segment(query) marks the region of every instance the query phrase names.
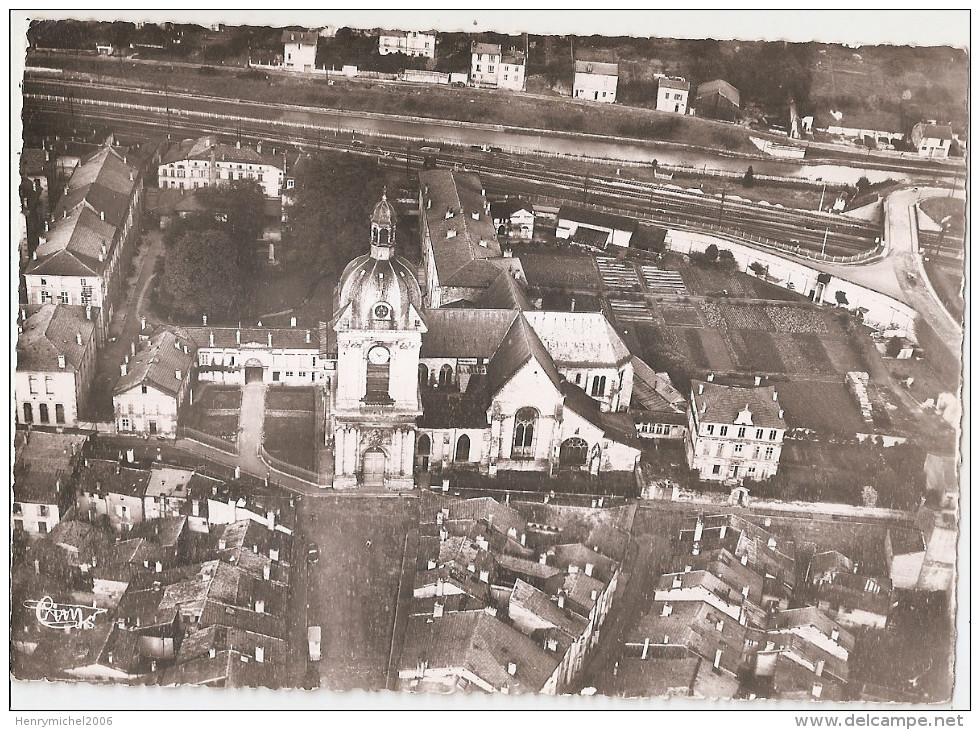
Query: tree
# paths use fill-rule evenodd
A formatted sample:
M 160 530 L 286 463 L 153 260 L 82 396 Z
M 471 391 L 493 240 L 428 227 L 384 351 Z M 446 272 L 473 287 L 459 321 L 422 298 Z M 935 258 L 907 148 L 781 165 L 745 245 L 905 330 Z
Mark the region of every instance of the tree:
M 237 247 L 223 230 L 209 229 L 201 231 L 187 231 L 165 253 L 163 275 L 159 282 L 159 300 L 174 316 L 197 319 L 204 313 L 217 320 L 228 316 L 239 308 L 245 291 L 245 278 L 239 265 Z
M 747 170 L 743 177 L 742 182 L 743 187 L 750 187 L 754 186 L 754 171 L 752 166 L 750 165 Z
M 766 266 L 759 262 L 753 262 L 749 265 L 749 269 L 758 276 L 762 276 L 766 274 L 768 270 Z
M 886 356 L 892 358 L 897 358 L 903 349 L 904 343 L 902 337 L 894 336 L 888 339 L 886 346 Z
M 835 294 L 836 303 L 840 306 L 847 306 L 848 302 L 845 291 L 839 290 Z
M 737 266 L 734 255 L 730 249 L 722 249 L 718 251 L 718 264 L 726 270 L 734 270 Z
M 708 245 L 704 252 L 704 256 L 706 261 L 710 263 L 715 263 L 718 259 L 719 255 L 719 251 L 718 246 L 712 243 Z
M 872 508 L 876 507 L 878 499 L 878 492 L 870 485 L 864 485 L 861 490 L 861 495 L 863 506 Z
M 864 193 L 870 188 L 871 184 L 869 180 L 866 176 L 862 176 L 857 180 L 856 185 L 857 191 L 859 195 Z

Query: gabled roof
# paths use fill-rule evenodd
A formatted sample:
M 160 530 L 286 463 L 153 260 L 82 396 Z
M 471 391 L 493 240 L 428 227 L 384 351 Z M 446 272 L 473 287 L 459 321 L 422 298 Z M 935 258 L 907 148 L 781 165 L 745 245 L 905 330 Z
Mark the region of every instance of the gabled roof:
M 299 31 L 283 30 L 281 40 L 284 43 L 299 43 L 309 45 L 317 45 L 318 33 L 311 31 Z
M 72 208 L 67 217 L 59 217 L 50 225 L 45 242 L 39 244 L 32 259 L 27 265 L 25 273 L 35 275 L 88 276 L 95 277 L 102 274 L 108 266 L 113 254 L 117 230 L 107 220 L 103 220 L 87 203 Z
M 211 347 L 229 349 L 239 349 L 250 344 L 268 348 L 271 335 L 271 347 L 277 349 L 306 349 L 319 351 L 321 339 L 321 330 L 318 326 L 313 328 L 261 327 L 195 327 L 181 327 L 175 330 L 180 335 L 192 340 L 197 348 Z
M 526 530 L 526 522 L 517 511 L 510 507 L 502 504 L 492 497 L 481 497 L 454 502 L 450 506 L 449 520 L 471 519 L 485 522 L 496 530 L 505 534 L 512 529 L 516 530 L 518 535 Z
M 69 479 L 77 463 L 82 447 L 89 437 L 84 434 L 56 433 L 39 431 L 25 432 L 18 431 L 15 435 L 15 455 L 13 489 L 14 500 L 18 502 L 52 505 L 57 504 L 59 496 L 57 486 L 59 478 L 63 488 L 68 489 Z
M 494 281 L 479 297 L 477 301 L 478 307 L 482 309 L 500 310 L 501 309 L 508 310 L 520 309 L 525 311 L 534 309 L 522 286 L 516 279 L 512 271 L 504 269 L 498 275 Z
M 632 406 L 656 412 L 664 411 L 672 413 L 684 413 L 686 404 L 683 396 L 671 385 L 668 375 L 657 373 L 640 358 L 633 356 L 631 360 L 634 375 L 633 383 Z
M 485 43 L 474 41 L 471 44 L 471 52 L 478 54 L 501 54 L 501 45 L 497 44 Z
M 47 163 L 48 151 L 44 149 L 32 148 L 24 148 L 21 153 L 20 157 L 19 168 L 21 174 L 31 176 L 44 174 Z
M 207 654 L 166 669 L 156 678 L 156 683 L 165 686 L 199 685 L 228 687 L 266 687 L 275 689 L 282 685 L 281 668 L 274 664 L 252 660 L 238 651 L 231 649 L 219 652 L 213 657 Z
M 934 124 L 920 123 L 915 126 L 917 127 L 922 139 L 930 139 L 951 140 L 953 136 L 951 126 L 947 124 Z
M 92 319 L 86 318 L 86 307 L 66 305 L 45 304 L 34 310 L 22 325 L 23 329 L 17 340 L 17 369 L 22 371 L 44 372 L 79 371 L 85 354 L 96 332 L 94 320 L 97 316 L 98 309 Z M 59 368 L 59 356 L 65 357 L 65 368 Z
M 164 496 L 168 497 L 175 496 L 186 498 L 190 496 L 188 486 L 195 473 L 193 470 L 174 467 L 154 463 L 151 468 L 151 476 L 145 496 L 153 498 Z
M 425 311 L 425 319 L 428 330 L 422 342 L 420 357 L 425 358 L 448 357 L 456 358 L 463 357 L 491 358 L 517 317 L 516 312 L 511 309 L 454 309 L 440 308 Z
M 524 312 L 526 319 L 543 343 L 558 367 L 584 366 L 597 367 L 602 366 L 619 367 L 631 359 L 631 354 L 622 339 L 602 312 L 565 312 L 532 310 Z
M 583 572 L 588 564 L 594 565 L 593 576 L 604 582 L 608 582 L 618 566 L 618 562 L 607 556 L 603 555 L 580 543 L 572 543 L 554 546 L 555 556 L 555 565 L 566 570 L 571 565 Z
M 598 523 L 591 530 L 586 540 L 585 545 L 608 557 L 621 562 L 623 561 L 629 544 L 630 536 L 629 532 L 618 527 L 604 523 Z
M 682 78 L 668 77 L 661 77 L 657 79 L 658 84 L 658 88 L 665 89 L 674 89 L 686 91 L 690 89 L 690 83 Z
M 611 76 L 618 76 L 618 64 L 614 63 L 609 63 L 579 60 L 576 60 L 574 68 L 576 74 L 604 75 Z
M 544 564 L 537 561 L 510 555 L 502 554 L 497 556 L 497 563 L 499 568 L 521 575 L 539 579 L 547 580 L 563 574 L 563 571 L 555 566 Z
M 521 312 L 513 323 L 488 364 L 487 371 L 492 393 L 497 393 L 527 363 L 533 359 L 539 364 L 548 378 L 556 388 L 560 389 L 562 379 L 549 353 L 525 317 Z
M 605 430 L 603 415 L 597 401 L 592 398 L 580 387 L 564 379 L 560 385 L 560 390 L 564 397 L 564 407 L 578 415 L 599 429 Z
M 731 101 L 735 106 L 739 106 L 740 102 L 740 95 L 738 89 L 728 82 L 720 79 L 715 79 L 701 84 L 697 87 L 696 96 L 698 98 L 717 93 Z
M 720 385 L 713 382 L 692 381 L 692 402 L 691 407 L 697 409 L 699 421 L 726 424 L 734 424 L 736 419 L 747 407 L 751 415 L 751 423 L 743 424 L 747 426 L 786 429 L 786 423 L 780 415 L 780 405 L 776 399 L 778 395 L 774 386 L 755 387 L 751 388 Z
M 845 573 L 851 573 L 854 569 L 853 561 L 843 554 L 836 550 L 832 550 L 815 554 L 810 561 L 808 572 L 808 581 L 813 582 L 828 574 Z
M 518 197 L 512 197 L 504 200 L 496 201 L 491 203 L 491 217 L 495 220 L 501 220 L 508 219 L 516 213 L 520 211 L 524 211 L 533 215 L 534 211 L 534 207 L 532 203 Z
M 431 669 L 460 669 L 472 673 L 497 690 L 506 687 L 510 693 L 535 693 L 541 690 L 557 668 L 560 657 L 546 653 L 537 642 L 484 611 L 468 611 L 449 614 L 434 620 L 421 616 L 410 617 L 399 667 L 412 670 L 424 664 Z M 508 666 L 511 662 L 516 665 L 515 674 L 509 674 Z
M 596 604 L 597 596 L 602 593 L 605 586 L 601 581 L 582 572 L 567 574 L 562 588 L 569 600 L 583 608 L 587 615 Z
M 291 155 L 291 161 L 267 151 L 260 152 L 255 148 L 219 142 L 216 136 L 208 135 L 192 140 L 185 140 L 164 154 L 160 164 L 167 165 L 187 161 L 209 161 L 213 158 L 217 162 L 229 162 L 268 166 L 281 170 L 286 166 L 297 163 L 299 157 L 298 153 Z
M 572 221 L 582 225 L 631 232 L 635 231 L 638 224 L 636 220 L 626 217 L 589 209 L 584 209 L 569 205 L 562 205 L 559 211 L 558 216 L 559 221 Z
M 514 612 L 514 607 L 518 606 L 538 617 L 542 621 L 552 625 L 574 639 L 579 637 L 584 631 L 588 621 L 574 612 L 559 607 L 556 601 L 543 592 L 525 581 L 518 579 L 510 598 L 510 611 Z
M 115 461 L 96 459 L 89 459 L 87 466 L 82 468 L 79 474 L 79 491 L 92 492 L 103 495 L 108 494 L 117 494 L 137 497 L 141 499 L 145 496 L 151 473 L 147 470 L 124 467 Z
M 144 384 L 171 396 L 176 396 L 190 376 L 190 370 L 195 361 L 195 348 L 193 342 L 164 329 L 152 336 L 145 347 L 137 352 L 129 361 L 126 375 L 120 376 L 113 389 L 114 396 L 123 393 L 138 385 Z
M 781 610 L 771 616 L 770 621 L 772 630 L 790 630 L 800 628 L 813 628 L 829 639 L 834 631 L 839 632 L 838 637 L 834 643 L 848 651 L 854 650 L 855 639 L 852 634 L 814 605 L 800 608 Z

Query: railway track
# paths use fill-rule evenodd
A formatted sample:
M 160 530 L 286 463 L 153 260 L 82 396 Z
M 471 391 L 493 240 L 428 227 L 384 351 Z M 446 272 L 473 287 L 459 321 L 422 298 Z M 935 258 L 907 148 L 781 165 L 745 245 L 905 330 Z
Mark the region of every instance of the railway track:
M 831 256 L 852 256 L 873 249 L 882 235 L 880 226 L 816 213 L 764 206 L 742 201 L 731 195 L 706 195 L 701 192 L 612 178 L 606 178 L 560 169 L 561 160 L 551 160 L 547 166 L 538 160 L 517 154 L 495 154 L 444 146 L 436 155 L 439 166 L 458 165 L 487 177 L 491 192 L 499 185 L 501 192 L 537 197 L 546 195 L 571 204 L 586 203 L 602 206 L 651 223 L 722 232 L 790 252 L 794 250 Z M 62 124 L 70 105 L 73 118 L 113 124 L 116 129 L 129 130 L 138 137 L 168 129 L 183 133 L 236 133 L 306 149 L 317 148 L 349 151 L 378 158 L 379 164 L 395 167 L 422 163 L 427 153 L 412 148 L 412 140 L 384 138 L 349 137 L 330 127 L 272 119 L 212 118 L 182 110 L 148 108 L 141 110 L 115 108 L 80 100 L 39 99 L 25 96 L 25 116 L 35 128 L 42 119 L 55 126 Z

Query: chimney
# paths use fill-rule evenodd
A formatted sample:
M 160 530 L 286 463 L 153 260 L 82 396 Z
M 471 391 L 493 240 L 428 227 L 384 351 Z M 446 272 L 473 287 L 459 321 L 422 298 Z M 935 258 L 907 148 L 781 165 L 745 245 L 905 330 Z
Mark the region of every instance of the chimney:
M 695 526 L 694 531 L 694 542 L 700 542 L 703 532 L 703 523 L 700 516 L 698 516 Z
M 260 663 L 264 663 L 264 647 L 255 647 L 255 658 L 256 662 Z
M 76 332 L 76 344 L 80 346 L 82 345 L 82 337 L 80 332 Z
M 146 318 L 145 316 L 141 316 L 141 330 L 145 330 L 146 328 Z
M 202 322 L 203 326 L 207 326 L 207 315 L 205 314 L 206 315 L 202 315 Z
M 161 562 L 160 561 L 156 561 L 155 566 L 155 572 L 160 573 L 162 572 L 163 567 Z
M 433 607 L 433 618 L 439 618 L 443 617 L 444 613 L 444 603 L 436 602 Z
M 455 229 L 447 229 L 446 236 L 447 239 L 450 239 L 456 237 L 457 233 Z
M 444 582 L 442 577 L 438 577 L 436 584 L 436 595 L 441 597 L 444 593 Z
M 557 597 L 557 604 L 559 608 L 564 608 L 565 602 L 565 598 L 563 594 L 559 594 Z
M 265 564 L 263 567 L 263 579 L 267 581 L 271 580 L 271 565 Z
M 267 526 L 270 531 L 275 529 L 276 521 L 276 513 L 272 510 L 267 510 L 266 516 L 267 520 Z
M 182 372 L 180 369 L 176 369 L 175 372 L 175 377 L 178 381 L 182 379 Z
M 485 570 L 481 570 L 479 574 L 479 578 L 480 582 L 489 583 L 489 571 Z
M 211 647 L 208 654 L 210 658 L 215 658 L 216 656 L 216 649 L 215 647 Z
M 200 508 L 199 501 L 195 499 L 194 501 L 193 499 L 191 504 L 192 510 L 192 516 L 196 517 L 200 517 Z
M 778 412 L 778 416 L 781 420 L 782 419 L 784 415 L 784 412 L 781 408 Z
M 66 367 L 66 357 L 63 355 L 58 355 L 58 365 L 59 369 L 65 369 Z
M 761 384 L 761 377 L 759 376 L 755 376 L 754 380 L 756 386 L 760 386 Z
M 543 565 L 547 564 L 547 554 L 545 553 L 541 553 L 539 557 L 538 563 Z
M 643 651 L 640 659 L 646 660 L 648 655 L 650 643 L 649 637 L 647 637 L 644 642 Z
M 104 211 L 100 211 L 100 220 L 103 221 L 105 220 L 105 215 Z
M 236 149 L 241 149 L 241 140 L 239 139 L 237 140 L 236 141 Z
M 265 606 L 265 602 L 262 600 L 256 600 L 255 605 L 255 613 L 264 613 Z
M 703 394 L 704 388 L 704 384 L 699 382 L 698 387 L 698 393 L 699 395 Z
M 290 327 L 295 328 L 297 324 L 297 318 L 295 317 L 291 317 L 290 320 Z
M 778 399 L 778 394 L 774 389 L 773 394 L 773 400 L 775 403 Z
M 586 563 L 584 571 L 586 576 L 592 577 L 594 569 L 594 565 L 590 563 Z
M 120 365 L 120 370 L 121 376 L 126 376 L 127 374 L 127 365 L 124 363 Z
M 213 331 L 209 331 L 209 346 L 212 347 L 214 346 L 214 335 Z
M 508 662 L 507 669 L 508 673 L 512 676 L 516 675 L 517 668 L 517 664 L 514 662 Z
M 707 376 L 707 381 L 709 382 L 713 382 L 714 378 L 714 374 L 713 373 L 709 373 Z
M 431 202 L 432 204 L 431 198 L 426 197 L 426 209 L 431 209 Z
M 241 344 L 241 334 L 240 329 L 236 329 L 236 344 Z
M 268 346 L 271 347 L 272 345 L 272 335 L 271 330 L 268 334 L 267 340 L 268 342 Z
M 44 222 L 44 231 L 47 232 L 49 231 L 49 222 L 50 221 L 46 220 Z
M 218 542 L 218 550 L 222 550 L 226 549 L 226 545 L 227 545 L 226 541 L 224 538 L 220 538 Z
M 261 141 L 258 141 L 256 145 L 256 151 L 261 154 L 262 150 L 262 145 Z

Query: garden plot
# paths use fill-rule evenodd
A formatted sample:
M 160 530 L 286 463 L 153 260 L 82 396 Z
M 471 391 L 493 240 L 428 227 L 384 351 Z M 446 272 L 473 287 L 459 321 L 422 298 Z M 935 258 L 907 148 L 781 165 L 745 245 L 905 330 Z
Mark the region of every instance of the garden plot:
M 819 335 L 799 333 L 791 336 L 799 350 L 806 355 L 810 367 L 817 373 L 830 373 L 837 372 L 834 363 L 828 354 Z
M 731 272 L 718 267 L 704 267 L 690 265 L 681 267 L 679 272 L 688 290 L 695 295 L 719 295 L 725 292 L 734 297 L 752 298 L 756 297 L 755 278 L 738 272 Z
M 749 305 L 741 305 L 721 304 L 717 307 L 732 329 L 752 329 L 766 331 L 773 331 L 772 322 L 761 307 Z
M 687 329 L 689 339 L 696 336 L 700 344 L 700 351 L 705 354 L 706 359 L 702 361 L 705 367 L 715 371 L 729 371 L 734 369 L 733 350 L 723 333 L 712 329 Z
M 682 295 L 687 294 L 687 289 L 679 272 L 677 271 L 665 271 L 649 265 L 643 265 L 640 268 L 646 288 L 652 293 L 657 294 L 678 294 Z
M 703 325 L 697 307 L 686 305 L 662 304 L 659 307 L 660 312 L 663 317 L 666 324 L 670 326 L 674 326 L 695 327 L 699 328 Z
M 777 332 L 825 334 L 829 332 L 825 314 L 808 307 L 778 306 L 766 306 L 763 311 L 769 322 L 767 329 Z
M 313 411 L 315 407 L 315 389 L 311 388 L 271 388 L 267 390 L 265 405 L 267 411 L 279 410 L 288 411 Z
M 655 321 L 653 316 L 644 302 L 636 302 L 627 300 L 609 299 L 608 301 L 613 313 L 618 320 L 629 321 Z
M 595 260 L 598 267 L 602 281 L 605 287 L 612 289 L 635 291 L 640 290 L 640 282 L 635 269 L 630 263 L 607 257 L 596 256 Z

